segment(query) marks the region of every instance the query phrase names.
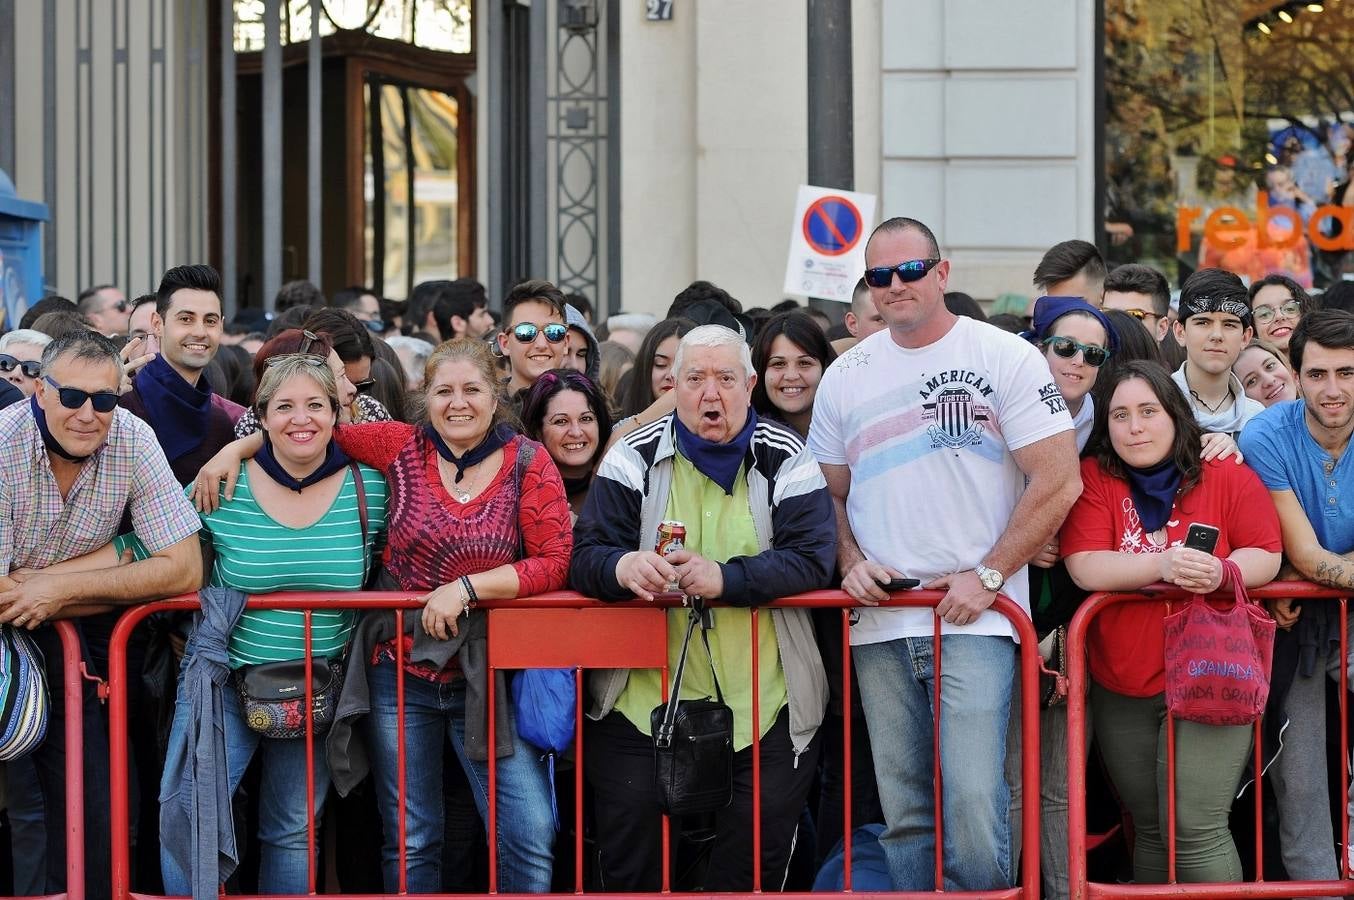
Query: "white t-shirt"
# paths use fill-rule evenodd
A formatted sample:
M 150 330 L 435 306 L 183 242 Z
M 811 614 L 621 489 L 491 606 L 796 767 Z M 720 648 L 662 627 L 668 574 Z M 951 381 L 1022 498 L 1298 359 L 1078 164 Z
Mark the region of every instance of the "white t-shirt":
M 854 535 L 865 557 L 923 581 L 972 569 L 990 552 L 1005 528 L 1027 482 L 1010 452 L 1074 427 L 1044 358 L 1024 339 L 979 321 L 962 316 L 943 338 L 921 349 L 901 349 L 886 329 L 864 340 L 836 360 L 823 375 L 815 401 L 808 446 L 820 462 L 850 467 L 851 485 L 846 508 Z M 930 610 L 863 608 L 849 635 L 853 645 L 933 634 Z M 1015 635 L 1006 618 L 990 609 L 966 627 L 942 626 L 945 633 Z M 1028 578 L 1023 568 L 1007 580 L 1006 594 L 1028 611 Z

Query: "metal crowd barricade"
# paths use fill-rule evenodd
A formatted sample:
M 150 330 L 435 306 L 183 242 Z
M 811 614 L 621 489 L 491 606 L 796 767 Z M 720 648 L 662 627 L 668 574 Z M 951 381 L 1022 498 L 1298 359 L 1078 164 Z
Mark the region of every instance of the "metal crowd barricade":
M 1255 898 L 1342 896 L 1351 893 L 1348 847 L 1351 821 L 1345 807 L 1341 811 L 1339 881 L 1264 881 L 1263 791 L 1262 786 L 1264 763 L 1260 721 L 1254 725 L 1254 792 L 1256 881 L 1232 883 L 1178 883 L 1176 877 L 1176 790 L 1173 716 L 1167 715 L 1167 825 L 1165 839 L 1168 856 L 1168 884 L 1110 884 L 1090 882 L 1088 873 L 1086 812 L 1087 710 L 1088 672 L 1086 638 L 1091 621 L 1106 608 L 1125 602 L 1184 602 L 1193 595 L 1168 585 L 1156 585 L 1136 591 L 1093 594 L 1084 602 L 1070 624 L 1067 647 L 1068 669 L 1069 874 L 1071 900 L 1138 900 L 1142 898 L 1174 898 L 1207 897 L 1222 900 L 1251 900 Z M 1277 582 L 1248 591 L 1253 601 L 1286 599 L 1339 602 L 1340 663 L 1339 670 L 1340 796 L 1345 796 L 1349 786 L 1350 763 L 1348 741 L 1347 602 L 1350 592 L 1326 588 L 1305 582 Z
M 573 668 L 578 692 L 574 757 L 575 893 L 555 895 L 558 899 L 584 893 L 583 789 L 583 670 L 595 668 L 661 668 L 663 696 L 667 697 L 667 609 L 681 605 L 679 598 L 606 604 L 569 591 L 509 601 L 481 601 L 488 615 L 488 746 L 494 747 L 495 669 Z M 198 608 L 196 595 L 131 608 L 120 620 L 110 641 L 112 878 L 114 900 L 146 897 L 131 891 L 128 823 L 126 645 L 132 630 L 149 615 L 164 610 L 189 611 Z M 1013 623 L 1021 641 L 1018 689 L 1022 691 L 1022 781 L 1026 797 L 1039 797 L 1038 700 L 1039 661 L 1036 636 L 1027 613 L 1001 596 L 993 608 Z M 332 593 L 296 592 L 250 598 L 248 608 L 305 610 L 306 646 L 309 651 L 311 610 L 321 603 L 326 609 L 395 610 L 397 634 L 403 632 L 403 615 L 422 604 L 401 592 Z M 1009 900 L 1039 900 L 1039 805 L 1027 801 L 1022 810 L 1023 849 L 1021 883 L 1007 890 L 947 894 Z M 934 619 L 935 739 L 933 762 L 935 768 L 936 892 L 943 890 L 943 788 L 939 765 L 940 680 L 942 663 L 939 617 Z M 849 612 L 858 605 L 841 591 L 821 591 L 780 599 L 771 606 L 841 609 L 843 696 L 850 697 Z M 851 892 L 852 842 L 851 725 L 849 708 L 843 722 L 844 778 L 844 891 Z M 761 893 L 760 741 L 754 728 L 752 750 L 753 829 L 753 888 L 750 895 Z M 397 736 L 399 800 L 400 895 L 406 892 L 404 716 L 400 716 Z M 760 722 L 757 648 L 758 618 L 764 608 L 750 610 L 752 719 Z M 885 606 L 933 608 L 944 595 L 936 590 L 897 593 Z M 488 767 L 488 835 L 497 834 L 496 764 L 491 754 Z M 670 892 L 670 824 L 665 816 L 662 829 L 662 892 Z M 396 641 L 396 704 L 403 709 L 405 677 L 402 644 Z M 496 893 L 496 840 L 488 842 L 490 893 Z M 311 824 L 310 889 L 315 893 L 315 826 Z M 307 767 L 306 808 L 314 808 L 314 773 Z M 898 898 L 931 898 L 932 891 L 889 894 Z M 308 760 L 314 735 L 306 734 Z M 822 895 L 783 895 L 800 900 Z M 357 895 L 332 895 L 356 900 Z
M 65 810 L 66 892 L 50 896 L 66 900 L 85 900 L 85 867 L 83 709 L 83 693 L 86 674 L 82 659 L 80 639 L 72 621 L 53 621 L 52 625 L 60 639 L 62 652 L 62 689 L 64 704 L 65 777 Z M 46 740 L 52 740 L 56 737 L 49 731 Z M 57 685 L 48 685 L 49 691 L 57 690 Z

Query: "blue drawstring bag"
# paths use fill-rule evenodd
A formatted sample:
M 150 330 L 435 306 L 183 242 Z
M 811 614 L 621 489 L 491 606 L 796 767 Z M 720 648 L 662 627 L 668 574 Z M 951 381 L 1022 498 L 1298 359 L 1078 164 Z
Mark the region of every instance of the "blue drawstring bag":
M 894 889 L 884 852 L 879 839 L 886 827 L 881 824 L 869 824 L 852 829 L 852 891 L 863 893 L 888 892 Z M 813 892 L 828 892 L 839 893 L 844 890 L 845 853 L 843 841 L 838 840 L 832 851 L 819 870 L 812 888 Z
M 555 757 L 569 748 L 575 737 L 577 697 L 574 669 L 525 669 L 518 672 L 512 683 L 512 692 L 517 733 L 523 740 L 545 752 L 548 765 L 552 808 L 557 832 L 560 826 L 555 791 Z

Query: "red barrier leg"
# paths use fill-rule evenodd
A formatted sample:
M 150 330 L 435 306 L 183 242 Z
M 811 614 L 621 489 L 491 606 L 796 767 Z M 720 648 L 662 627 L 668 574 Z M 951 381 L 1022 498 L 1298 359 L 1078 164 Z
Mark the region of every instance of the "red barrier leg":
M 583 671 L 582 667 L 575 667 L 576 708 L 575 759 L 575 798 L 574 815 L 575 837 L 575 892 L 581 895 L 584 891 L 583 869 L 584 847 L 583 841 L 584 771 L 584 744 L 583 729 L 584 715 L 583 698 L 584 694 Z
M 933 795 L 935 830 L 935 891 L 944 891 L 943 771 L 942 767 L 941 726 L 942 629 L 940 616 L 933 614 Z
M 66 900 L 84 900 L 85 879 L 83 753 L 83 682 L 79 640 L 70 622 L 56 622 L 62 645 L 65 716 L 64 724 L 66 781 L 65 807 L 66 825 Z M 124 758 L 123 767 L 115 771 L 127 772 Z M 124 803 L 126 798 L 126 783 L 124 774 Z M 115 833 L 118 820 L 113 818 Z
M 752 735 L 752 794 L 753 830 L 752 834 L 753 874 L 753 892 L 760 892 L 762 888 L 762 840 L 761 831 L 762 817 L 760 763 L 760 732 L 758 610 L 754 608 L 750 614 L 751 631 Z
M 671 819 L 664 813 L 661 824 L 661 864 L 662 868 L 661 877 L 662 892 L 666 894 L 671 891 L 670 838 Z M 661 696 L 664 703 L 669 702 L 669 670 L 665 663 L 661 672 L 662 691 Z
M 1167 783 L 1167 834 L 1166 841 L 1168 856 L 1168 884 L 1177 883 L 1176 868 L 1176 780 L 1175 757 L 1175 727 L 1174 718 L 1168 710 L 1166 715 Z
M 1264 769 L 1261 719 L 1254 723 L 1253 734 L 1254 751 L 1253 764 L 1255 773 L 1254 794 L 1255 828 L 1255 854 L 1256 882 L 1264 882 L 1263 807 L 1262 777 Z
M 313 707 L 312 610 L 303 610 L 303 631 L 305 662 L 304 666 L 305 690 L 303 713 L 305 726 L 306 762 L 306 802 L 308 861 L 308 886 L 310 894 L 315 894 L 317 890 L 315 816 L 315 793 Z
M 498 890 L 497 866 L 498 862 L 497 831 L 496 760 L 496 671 L 490 664 L 487 677 L 487 751 L 488 755 L 487 806 L 487 826 L 489 893 L 494 895 Z
M 852 814 L 853 795 L 852 752 L 852 727 L 851 656 L 849 632 L 850 622 L 850 609 L 842 609 L 841 614 L 842 650 L 843 761 L 844 798 L 843 803 L 843 887 L 846 892 L 852 891 L 852 833 L 853 829 Z
M 398 804 L 398 853 L 399 861 L 398 890 L 401 895 L 408 893 L 407 874 L 407 792 L 405 698 L 405 666 L 403 652 L 404 610 L 395 610 L 395 654 L 397 701 L 397 782 Z
M 1349 784 L 1348 709 L 1348 654 L 1347 637 L 1348 615 L 1347 598 L 1339 598 L 1339 620 L 1340 648 L 1339 671 L 1340 763 L 1341 792 L 1348 798 Z M 1341 817 L 1342 829 L 1341 842 L 1341 861 L 1340 870 L 1344 879 L 1350 879 L 1349 853 L 1350 823 L 1347 800 L 1345 810 Z

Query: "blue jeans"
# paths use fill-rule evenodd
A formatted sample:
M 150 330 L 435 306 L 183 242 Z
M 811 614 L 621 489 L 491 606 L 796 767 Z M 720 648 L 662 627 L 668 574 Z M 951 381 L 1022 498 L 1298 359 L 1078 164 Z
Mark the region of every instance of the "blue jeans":
M 942 638 L 940 739 L 943 788 L 945 890 L 979 891 L 1003 889 L 1011 885 L 1010 834 L 1008 821 L 1009 791 L 1003 774 L 1011 690 L 1015 672 L 1015 644 L 1007 637 L 949 634 Z M 934 890 L 935 837 L 933 799 L 933 705 L 934 675 L 932 638 L 926 636 L 852 647 L 852 651 L 872 744 L 878 788 L 887 828 L 880 839 L 896 891 Z
M 444 828 L 442 753 L 444 739 L 448 737 L 470 782 L 479 814 L 487 822 L 488 762 L 468 759 L 464 750 L 465 716 L 465 681 L 444 684 L 433 683 L 407 674 L 404 681 L 406 760 L 406 856 L 407 886 L 410 893 L 441 893 Z M 512 755 L 496 759 L 498 892 L 503 893 L 542 893 L 550 891 L 555 833 L 548 768 L 542 753 L 515 736 Z M 368 670 L 373 712 L 367 717 L 372 769 L 383 825 L 383 878 L 386 892 L 397 891 L 399 878 L 398 712 L 396 702 L 396 667 L 387 661 Z M 500 694 L 496 702 L 511 704 L 511 697 Z
M 238 691 L 232 679 L 223 686 L 227 778 L 231 796 L 235 793 L 256 751 L 263 752 L 259 802 L 258 834 L 260 845 L 259 891 L 270 894 L 304 894 L 308 892 L 308 830 L 311 820 L 306 811 L 306 743 L 304 737 L 292 739 L 270 739 L 248 728 L 244 718 Z M 314 739 L 315 822 L 319 820 L 330 783 L 323 737 Z M 166 850 L 161 852 L 161 869 L 166 895 L 191 894 L 190 874 L 182 871 Z M 170 742 L 171 746 L 188 727 L 190 706 L 183 697 L 181 681 Z M 161 803 L 181 792 L 179 784 L 161 783 Z

